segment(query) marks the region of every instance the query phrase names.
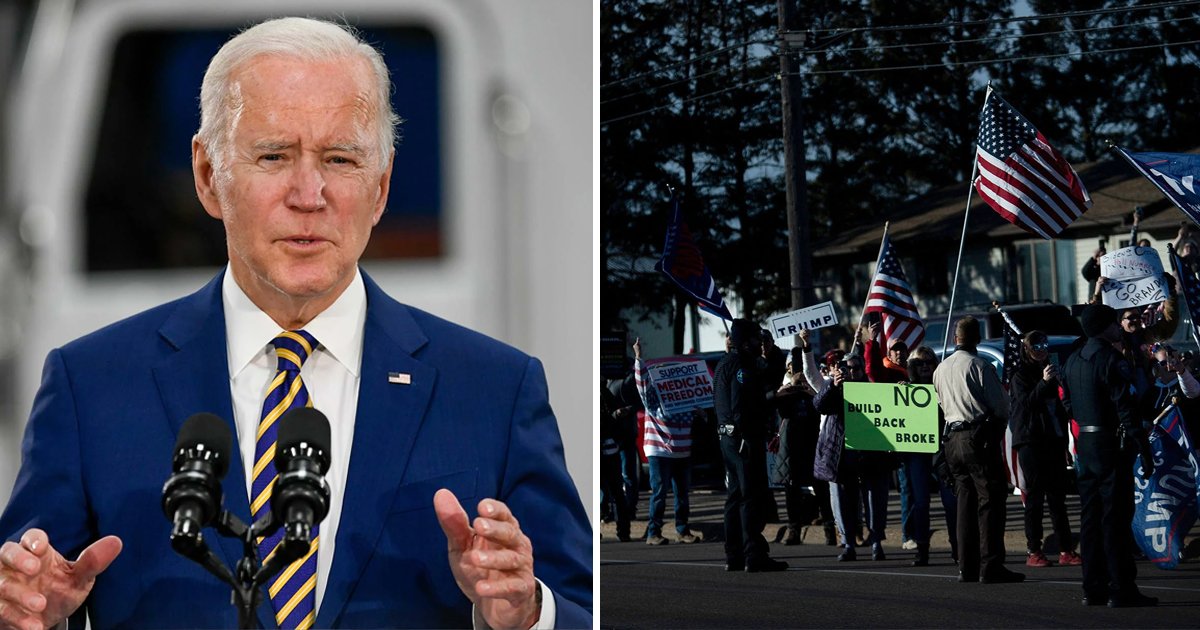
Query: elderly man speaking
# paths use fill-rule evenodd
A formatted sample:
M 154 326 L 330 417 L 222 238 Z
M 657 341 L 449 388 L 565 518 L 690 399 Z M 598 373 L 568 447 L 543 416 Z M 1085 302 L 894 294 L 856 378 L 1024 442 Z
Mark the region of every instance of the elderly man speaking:
M 397 116 L 391 111 L 389 74 L 378 52 L 337 24 L 289 17 L 259 24 L 233 38 L 212 58 L 201 88 L 201 126 L 191 145 L 196 192 L 207 213 L 225 224 L 229 266 L 196 293 L 114 324 L 50 352 L 27 430 L 20 473 L 0 528 L 0 627 L 41 628 L 89 616 L 93 627 L 234 627 L 230 588 L 172 550 L 159 499 L 181 422 L 199 411 L 223 417 L 238 437 L 224 489 L 225 507 L 247 523 L 270 509 L 277 417 L 286 410 L 310 404 L 328 415 L 331 427 L 328 517 L 319 523 L 308 553 L 270 582 L 257 615 L 262 627 L 585 627 L 591 625 L 591 532 L 568 473 L 540 362 L 508 346 L 394 301 L 357 266 L 388 197 Z M 242 556 L 241 542 L 210 535 L 217 556 L 230 565 Z M 264 538 L 257 547 L 260 560 L 273 550 Z M 477 379 L 479 365 L 490 366 L 488 380 Z

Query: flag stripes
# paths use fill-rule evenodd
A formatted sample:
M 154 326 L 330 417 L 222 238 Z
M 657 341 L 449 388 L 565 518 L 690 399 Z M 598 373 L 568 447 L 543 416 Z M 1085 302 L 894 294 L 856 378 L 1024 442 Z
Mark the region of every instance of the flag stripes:
M 924 339 L 924 325 L 921 319 L 907 279 L 891 244 L 888 236 L 885 232 L 879 260 L 877 264 L 875 275 L 869 290 L 865 312 L 880 312 L 884 347 L 889 347 L 892 340 L 903 341 L 911 349 L 920 345 Z
M 1053 238 L 1091 207 L 1091 200 L 1074 170 L 1058 151 L 1052 147 L 1040 132 L 997 94 L 989 89 L 983 110 L 977 144 L 976 161 L 978 172 L 974 185 L 983 200 L 1009 222 L 1046 239 Z

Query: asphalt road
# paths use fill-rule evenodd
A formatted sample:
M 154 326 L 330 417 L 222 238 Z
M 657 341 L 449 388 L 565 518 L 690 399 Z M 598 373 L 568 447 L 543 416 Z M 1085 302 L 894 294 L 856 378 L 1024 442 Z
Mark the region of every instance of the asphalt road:
M 803 545 L 793 546 L 771 543 L 771 556 L 790 562 L 789 571 L 770 574 L 725 573 L 721 531 L 722 493 L 715 490 L 693 490 L 691 524 L 706 540 L 693 544 L 647 545 L 635 537 L 644 532 L 644 521 L 634 523 L 634 542 L 618 543 L 612 524 L 601 526 L 599 625 L 604 628 L 1065 628 L 1158 628 L 1200 627 L 1200 561 L 1185 562 L 1173 571 L 1161 571 L 1145 561 L 1138 561 L 1138 583 L 1144 593 L 1161 598 L 1157 608 L 1119 609 L 1083 606 L 1080 567 L 1025 568 L 1021 502 L 1016 496 L 1009 499 L 1006 541 L 1009 568 L 1027 574 L 1024 584 L 958 584 L 956 566 L 951 559 L 940 507 L 935 497 L 931 566 L 919 568 L 909 566 L 913 552 L 900 549 L 898 499 L 893 495 L 886 561 L 871 561 L 869 551 L 851 563 L 836 562 L 836 547 L 824 546 L 819 526 L 810 530 Z M 1078 497 L 1068 498 L 1074 532 L 1078 532 Z M 672 508 L 668 500 L 666 535 L 674 535 Z M 765 534 L 771 541 L 780 525 L 768 524 Z M 638 515 L 644 519 L 647 499 L 643 492 Z M 1047 518 L 1046 533 L 1052 532 Z

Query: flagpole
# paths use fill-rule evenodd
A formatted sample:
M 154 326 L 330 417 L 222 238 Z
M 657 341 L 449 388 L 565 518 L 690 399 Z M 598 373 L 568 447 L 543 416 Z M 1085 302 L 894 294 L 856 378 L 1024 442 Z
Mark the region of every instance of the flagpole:
M 859 343 L 861 329 L 866 315 L 866 310 L 869 304 L 871 289 L 874 283 L 874 279 L 878 272 L 879 264 L 884 248 L 886 242 L 890 224 L 890 220 L 885 222 L 883 234 L 881 240 L 879 252 L 877 256 L 875 269 L 871 281 L 868 285 L 868 293 L 862 310 L 860 313 L 860 318 L 851 349 L 849 354 L 854 354 Z
M 948 307 L 947 320 L 943 344 L 943 356 L 947 356 L 951 329 L 952 316 L 958 279 L 968 223 L 970 205 L 974 186 L 973 185 L 978 169 L 978 159 L 972 159 L 973 167 L 970 179 L 962 232 L 951 289 L 950 303 Z

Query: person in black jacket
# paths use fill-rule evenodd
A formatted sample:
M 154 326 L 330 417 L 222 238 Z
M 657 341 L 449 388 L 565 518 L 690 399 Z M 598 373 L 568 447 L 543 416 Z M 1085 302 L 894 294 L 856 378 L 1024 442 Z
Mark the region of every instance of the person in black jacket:
M 841 451 L 836 473 L 836 480 L 830 483 L 831 506 L 837 527 L 843 543 L 841 551 L 837 557 L 838 561 L 853 561 L 857 559 L 855 536 L 860 529 L 860 513 L 865 517 L 868 533 L 863 545 L 871 545 L 873 561 L 887 560 L 881 543 L 886 537 L 888 495 L 892 471 L 899 465 L 894 453 L 850 450 L 844 448 L 844 382 L 867 382 L 863 358 L 857 355 L 847 355 L 846 359 L 833 369 L 833 385 L 817 395 L 815 402 L 818 413 L 831 417 L 842 429 L 836 443 L 831 446 Z
M 1146 438 L 1129 391 L 1133 368 L 1112 345 L 1122 339 L 1115 309 L 1102 304 L 1088 304 L 1080 317 L 1088 341 L 1070 356 L 1063 372 L 1064 406 L 1081 427 L 1077 444 L 1077 476 L 1081 507 L 1080 549 L 1083 561 L 1084 605 L 1103 605 L 1106 601 L 1109 607 L 1150 606 L 1157 604 L 1157 598 L 1142 595 L 1135 584 L 1136 574 L 1129 524 L 1133 518 L 1133 462 L 1137 449 L 1133 444 Z
M 1009 427 L 1012 433 L 1012 446 L 1017 449 L 1018 460 L 1024 477 L 1025 507 L 1024 523 L 1027 546 L 1026 566 L 1035 568 L 1051 566 L 1042 549 L 1044 507 L 1049 507 L 1052 525 L 1059 544 L 1059 565 L 1078 565 L 1083 562 L 1074 551 L 1073 538 L 1065 505 L 1065 497 L 1069 484 L 1066 467 L 1068 439 L 1067 416 L 1058 395 L 1059 375 L 1057 367 L 1049 363 L 1049 347 L 1046 333 L 1034 329 L 1024 336 L 1021 348 L 1022 360 L 1011 378 Z
M 622 542 L 630 542 L 631 514 L 623 487 L 619 446 L 616 437 L 619 431 L 618 422 L 613 413 L 618 403 L 610 390 L 601 383 L 600 392 L 601 403 L 600 414 L 601 461 L 600 470 L 601 492 L 612 499 L 618 539 Z
M 767 390 L 774 391 L 773 383 L 769 385 L 765 382 L 760 365 L 762 342 L 757 324 L 744 319 L 737 319 L 732 322 L 730 333 L 732 348 L 718 363 L 714 379 L 714 406 L 717 415 L 721 449 L 728 481 L 727 497 L 724 509 L 726 571 L 762 572 L 787 570 L 787 563 L 769 558 L 767 543 L 762 533 L 764 526 L 762 506 L 770 499 L 766 470 L 765 444 L 768 417 Z

